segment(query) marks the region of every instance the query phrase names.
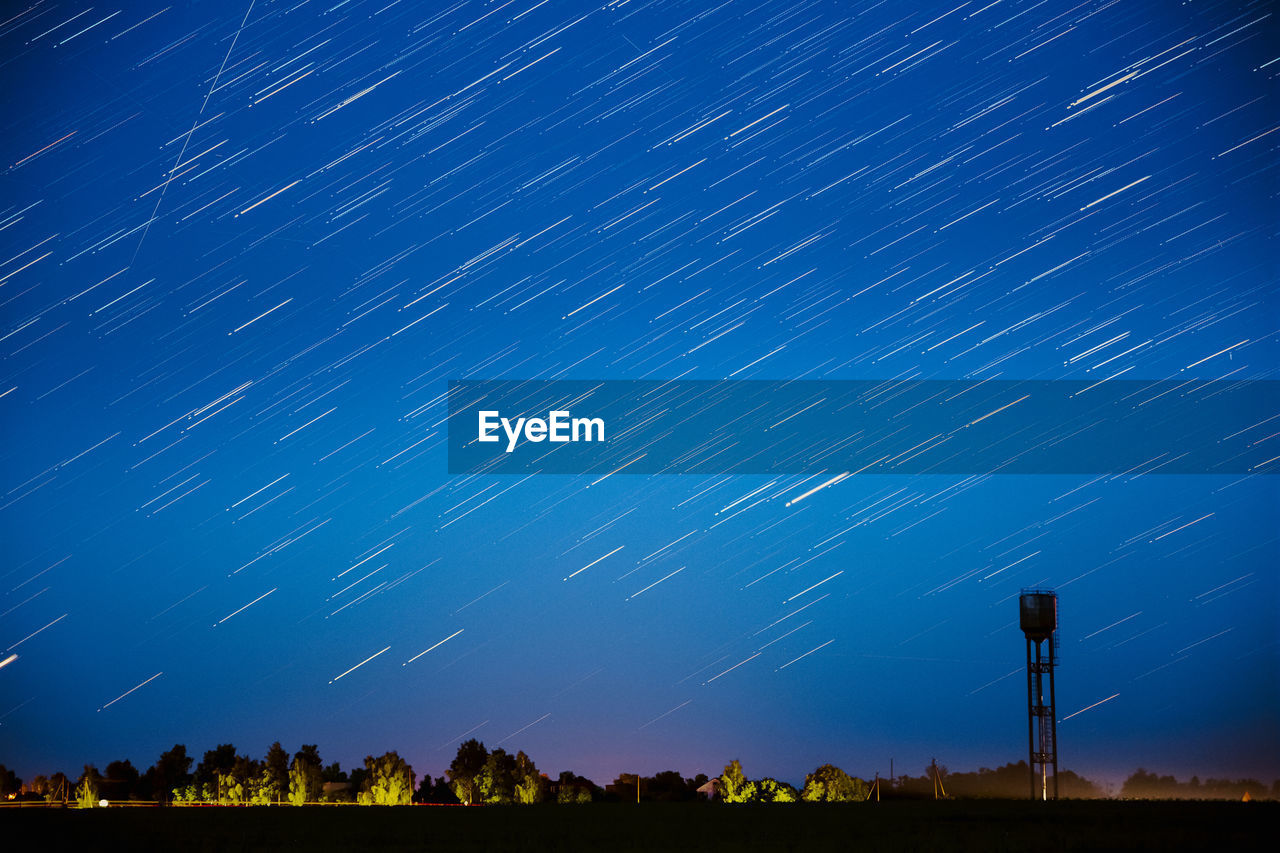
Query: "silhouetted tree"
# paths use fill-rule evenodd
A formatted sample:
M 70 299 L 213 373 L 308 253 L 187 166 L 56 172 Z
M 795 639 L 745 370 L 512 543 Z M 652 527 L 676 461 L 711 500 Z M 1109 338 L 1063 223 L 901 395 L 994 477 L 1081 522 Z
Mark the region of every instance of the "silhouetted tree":
M 282 802 L 288 792 L 289 770 L 289 758 L 287 752 L 278 741 L 270 746 L 261 765 L 259 780 L 255 790 L 253 802 L 257 804 L 269 804 Z
M 676 802 L 692 800 L 696 798 L 696 785 L 693 784 L 694 780 L 686 780 L 679 772 L 672 770 L 658 772 L 652 777 L 648 777 L 642 780 L 642 799 L 646 799 L 661 802 Z
M 557 803 L 564 804 L 590 803 L 593 799 L 597 788 L 590 780 L 576 775 L 570 771 L 564 771 L 558 776 L 556 798 Z
M 49 779 L 41 774 L 37 774 L 32 780 L 27 787 L 29 793 L 36 795 L 40 798 L 45 798 L 49 789 Z M 4 775 L 6 771 L 2 764 L 0 767 L 0 778 Z
M 644 798 L 643 784 L 645 780 L 637 774 L 631 773 L 621 773 L 610 783 L 605 786 L 605 800 L 610 801 L 637 802 Z
M 1257 779 L 1240 779 L 1234 780 L 1209 778 L 1202 782 L 1196 776 L 1186 783 L 1181 783 L 1171 775 L 1160 776 L 1139 767 L 1124 783 L 1121 790 L 1121 797 L 1140 799 L 1216 799 L 1239 800 L 1248 795 L 1249 800 L 1266 796 L 1267 788 Z
M 352 769 L 348 776 L 348 781 L 350 786 L 349 790 L 353 792 L 357 793 L 363 789 L 369 774 L 368 770 L 364 767 L 357 767 Z
M 22 779 L 17 776 L 15 772 L 0 764 L 0 799 L 7 799 L 18 794 L 22 787 Z
M 128 759 L 110 762 L 107 766 L 100 793 L 102 797 L 111 800 L 124 800 L 131 799 L 135 793 L 139 783 L 140 775 L 138 771 Z
M 11 770 L 0 764 L 0 799 L 8 799 L 12 796 L 16 796 L 21 789 L 22 785 L 22 780 Z
M 1172 797 L 1176 792 L 1177 783 L 1173 776 L 1160 777 L 1147 771 L 1143 768 L 1139 768 L 1126 779 L 1121 788 L 1121 797 L 1139 799 Z
M 163 804 L 173 800 L 175 789 L 184 789 L 191 784 L 190 772 L 192 760 L 187 754 L 185 745 L 175 744 L 173 748 L 161 754 L 157 760 L 147 771 L 144 778 L 151 797 L 156 799 Z
M 459 800 L 450 786 L 448 779 L 443 776 L 436 777 L 434 782 L 429 774 L 424 777 L 415 794 L 415 801 L 420 803 L 439 804 L 458 804 Z
M 1063 798 L 1080 799 L 1091 799 L 1103 797 L 1104 793 L 1100 786 L 1070 770 L 1063 770 L 1058 773 L 1059 796 Z

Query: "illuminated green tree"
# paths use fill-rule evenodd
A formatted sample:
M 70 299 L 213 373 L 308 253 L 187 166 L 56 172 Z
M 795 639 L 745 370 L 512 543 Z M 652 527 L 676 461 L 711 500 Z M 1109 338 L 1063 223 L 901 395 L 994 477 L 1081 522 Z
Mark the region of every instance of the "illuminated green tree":
M 806 776 L 805 784 L 800 798 L 806 802 L 844 802 L 865 800 L 867 796 L 866 784 L 861 780 L 850 776 L 841 769 L 830 764 L 825 764 Z
M 478 778 L 488 759 L 488 752 L 482 743 L 474 739 L 470 739 L 459 746 L 458 752 L 446 772 L 458 801 L 464 805 L 471 805 L 479 799 Z
M 751 802 L 755 796 L 755 785 L 745 777 L 739 760 L 735 759 L 725 767 L 722 775 L 719 779 L 719 792 L 724 802 L 733 803 Z
M 304 745 L 294 757 L 289 772 L 289 801 L 294 805 L 301 805 L 319 800 L 323 785 L 322 776 L 322 765 L 316 745 Z
M 408 805 L 412 799 L 415 775 L 408 763 L 395 752 L 391 751 L 378 758 L 367 756 L 364 763 L 367 775 L 363 784 L 363 789 L 358 796 L 358 802 L 363 805 Z
M 201 798 L 200 790 L 193 783 L 183 786 L 179 786 L 174 788 L 171 793 L 173 802 L 182 804 L 199 802 Z
M 521 750 L 516 756 L 515 763 L 515 801 L 521 804 L 533 804 L 541 802 L 545 799 L 547 785 L 546 780 L 537 769 L 533 761 Z
M 261 765 L 256 761 L 244 756 L 237 756 L 231 768 L 228 772 L 219 775 L 220 802 L 241 805 L 257 801 L 262 772 Z
M 799 795 L 795 788 L 784 782 L 780 782 L 774 779 L 767 777 L 755 782 L 749 782 L 748 787 L 753 788 L 750 801 L 765 803 L 789 803 L 798 801 Z
M 196 767 L 194 773 L 194 783 L 198 799 L 205 802 L 218 802 L 224 799 L 221 794 L 221 778 L 230 772 L 236 761 L 235 747 L 231 744 L 220 744 L 215 749 L 206 751 L 202 759 Z
M 478 794 L 482 801 L 489 804 L 508 804 L 514 802 L 516 781 L 516 759 L 501 748 L 496 748 L 489 755 L 477 779 Z

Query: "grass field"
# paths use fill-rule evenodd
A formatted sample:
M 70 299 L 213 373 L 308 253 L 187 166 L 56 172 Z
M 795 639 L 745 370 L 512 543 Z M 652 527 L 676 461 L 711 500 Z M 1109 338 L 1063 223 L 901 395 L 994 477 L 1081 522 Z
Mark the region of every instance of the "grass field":
M 19 839 L 28 842 L 20 849 L 235 851 L 288 849 L 300 853 L 361 850 L 498 851 L 694 851 L 961 851 L 1246 850 L 1270 848 L 1280 824 L 1280 803 L 1067 801 L 1052 803 L 996 801 L 956 801 L 817 806 L 803 805 L 726 806 L 713 804 L 602 804 L 578 806 L 446 808 L 442 807 L 371 807 L 104 809 L 6 809 L 0 812 L 0 836 L 10 850 Z

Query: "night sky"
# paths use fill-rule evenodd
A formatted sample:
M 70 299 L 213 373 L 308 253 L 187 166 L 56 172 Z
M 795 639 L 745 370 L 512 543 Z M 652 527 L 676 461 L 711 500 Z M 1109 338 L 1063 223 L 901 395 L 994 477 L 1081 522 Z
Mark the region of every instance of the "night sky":
M 1279 487 L 1274 476 L 854 476 L 795 501 L 827 476 L 449 476 L 446 457 L 447 382 L 462 379 L 1276 379 L 1280 356 L 1277 280 L 1277 17 L 1266 2 L 873 2 L 246 2 L 7 3 L 0 28 L 0 260 L 0 658 L 18 657 L 0 669 L 0 760 L 24 777 L 127 757 L 142 768 L 178 741 L 198 755 L 224 741 L 258 757 L 274 739 L 349 765 L 395 748 L 422 773 L 441 774 L 464 736 L 530 754 L 544 771 L 571 769 L 604 784 L 622 772 L 718 773 L 727 762 L 794 782 L 825 761 L 860 776 L 922 771 L 932 757 L 956 771 L 1026 759 L 1026 694 L 1016 599 L 1021 587 L 1055 587 L 1061 595 L 1060 752 L 1063 766 L 1113 782 L 1139 766 L 1184 776 L 1280 776 Z M 1250 438 L 1280 446 L 1280 420 L 1255 425 Z

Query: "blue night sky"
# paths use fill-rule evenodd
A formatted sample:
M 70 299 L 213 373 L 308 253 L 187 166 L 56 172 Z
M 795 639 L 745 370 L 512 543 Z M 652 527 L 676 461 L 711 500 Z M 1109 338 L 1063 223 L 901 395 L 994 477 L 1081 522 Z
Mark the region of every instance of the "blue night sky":
M 1276 237 L 1276 18 L 1266 2 L 666 2 L 247 0 L 243 2 L 8 4 L 0 28 L 0 261 L 0 658 L 18 657 L 0 669 L 0 760 L 24 777 L 127 757 L 143 768 L 177 741 L 198 755 L 224 741 L 258 757 L 274 739 L 344 764 L 395 748 L 421 773 L 441 774 L 465 734 L 606 783 L 622 771 L 716 773 L 735 756 L 749 775 L 797 780 L 825 761 L 861 776 L 922 771 L 932 757 L 956 771 L 1026 758 L 1026 691 L 1015 598 L 1022 587 L 1053 586 L 1061 595 L 1060 743 L 1063 766 L 1112 782 L 1139 766 L 1185 776 L 1280 776 L 1279 491 L 1275 476 L 855 476 L 787 505 L 826 476 L 448 476 L 446 462 L 447 382 L 460 379 L 1276 379 L 1280 356 Z M 1277 421 L 1255 426 L 1256 441 L 1280 443 Z

